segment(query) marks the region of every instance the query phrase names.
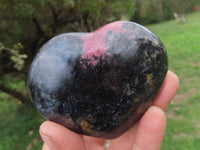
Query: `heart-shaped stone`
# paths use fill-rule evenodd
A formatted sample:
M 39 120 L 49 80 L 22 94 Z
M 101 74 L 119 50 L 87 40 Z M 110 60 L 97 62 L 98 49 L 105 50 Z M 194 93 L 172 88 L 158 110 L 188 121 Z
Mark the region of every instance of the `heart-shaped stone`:
M 69 33 L 56 36 L 46 43 L 40 50 L 36 56 L 30 68 L 27 82 L 28 86 L 29 92 L 36 107 L 42 115 L 48 119 L 63 125 L 68 128 L 78 133 L 104 138 L 115 138 L 119 136 L 129 129 L 135 122 L 141 118 L 145 111 L 149 108 L 157 94 L 162 84 L 168 69 L 167 56 L 165 48 L 159 38 L 149 30 L 138 24 L 127 21 L 118 21 L 106 25 L 91 33 Z

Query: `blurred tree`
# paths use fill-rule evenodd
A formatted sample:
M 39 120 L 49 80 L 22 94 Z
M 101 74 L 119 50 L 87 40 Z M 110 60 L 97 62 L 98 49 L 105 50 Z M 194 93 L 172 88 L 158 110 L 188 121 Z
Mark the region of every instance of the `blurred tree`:
M 23 47 L 21 44 L 21 43 L 14 44 L 13 47 L 14 48 L 9 48 L 5 47 L 1 42 L 0 45 L 0 55 L 1 53 L 0 58 L 0 64 L 4 64 L 2 65 L 0 65 L 0 76 L 6 75 L 2 72 L 6 70 L 12 71 L 9 69 L 12 65 L 13 67 L 13 68 L 12 72 L 16 72 L 21 73 L 21 71 L 24 66 L 25 60 L 27 57 L 27 55 L 25 54 L 21 54 L 19 53 L 20 51 Z M 23 103 L 27 103 L 28 102 L 27 97 L 18 91 L 11 89 L 3 85 L 6 85 L 5 81 L 1 81 L 0 84 L 0 90 L 16 98 Z M 1 58 L 4 58 L 4 56 L 8 57 L 9 56 L 8 60 L 10 60 L 11 61 L 2 62 L 5 60 Z
M 136 0 L 135 3 L 135 12 L 133 16 L 131 18 L 132 21 L 137 22 L 139 23 L 141 20 L 141 10 L 142 4 L 142 0 Z
M 141 16 L 142 14 L 142 18 L 146 24 L 146 22 L 149 23 L 153 23 L 158 22 L 163 20 L 164 16 L 163 12 L 163 8 L 162 1 L 160 0 L 150 0 L 152 1 L 147 0 L 143 0 L 142 6 L 142 10 L 140 11 L 142 11 Z
M 143 24 L 147 24 L 154 23 L 162 21 L 171 19 L 174 17 L 173 14 L 175 12 L 179 14 L 185 14 L 191 12 L 194 6 L 199 5 L 200 5 L 200 1 L 198 0 L 136 0 L 136 7 L 135 9 L 136 11 L 134 15 L 131 19 L 132 21 L 136 21 Z
M 87 32 L 92 31 L 105 24 L 109 22 L 121 19 L 124 14 L 128 18 L 134 14 L 134 6 L 135 0 L 128 0 L 126 1 L 120 0 L 52 0 L 0 0 L 0 40 L 1 44 L 0 51 L 0 77 L 4 77 L 6 74 L 10 74 L 15 72 L 15 76 L 20 74 L 22 80 L 25 80 L 27 75 L 28 69 L 30 64 L 38 50 L 42 45 L 52 37 L 60 33 L 67 32 Z M 27 100 L 27 95 L 23 95 L 23 94 L 8 87 L 6 83 L 0 82 L 0 90 L 9 94 L 17 98 L 23 102 Z

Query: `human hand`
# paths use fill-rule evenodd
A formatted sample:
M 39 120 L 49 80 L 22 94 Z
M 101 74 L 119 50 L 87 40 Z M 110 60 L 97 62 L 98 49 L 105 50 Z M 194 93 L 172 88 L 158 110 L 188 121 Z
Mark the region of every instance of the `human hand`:
M 170 71 L 168 71 L 164 82 L 162 87 L 153 104 L 145 113 L 141 119 L 135 124 L 129 130 L 119 137 L 115 139 L 111 140 L 110 146 L 106 149 L 111 150 L 159 150 L 162 144 L 165 132 L 166 126 L 166 117 L 164 112 L 170 103 L 174 96 L 178 88 L 179 84 L 178 79 L 176 75 Z M 42 138 L 45 143 L 42 150 L 105 150 L 105 139 L 103 139 L 82 135 L 77 134 L 70 130 L 56 123 L 49 121 L 45 121 L 40 127 L 40 133 Z

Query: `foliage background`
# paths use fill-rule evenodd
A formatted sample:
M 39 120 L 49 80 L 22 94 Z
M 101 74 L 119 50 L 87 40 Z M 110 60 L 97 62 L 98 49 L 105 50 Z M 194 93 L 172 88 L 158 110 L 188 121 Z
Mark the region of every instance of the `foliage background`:
M 26 78 L 30 64 L 41 46 L 52 37 L 63 32 L 90 32 L 107 23 L 117 20 L 128 20 L 137 22 L 146 26 L 155 32 L 161 39 L 167 48 L 169 57 L 170 69 L 177 73 L 180 79 L 180 88 L 177 95 L 167 111 L 168 119 L 168 126 L 166 135 L 162 149 L 200 149 L 200 134 L 199 102 L 200 96 L 198 92 L 199 87 L 198 83 L 200 74 L 199 67 L 200 54 L 199 42 L 200 36 L 199 27 L 200 23 L 198 19 L 200 15 L 198 11 L 200 4 L 199 0 L 126 0 L 128 1 L 120 0 L 47 0 L 8 0 L 1 0 L 0 3 L 0 134 L 0 149 L 41 149 L 41 141 L 38 132 L 39 125 L 44 120 L 34 108 L 31 103 L 26 89 Z M 186 23 L 179 23 L 173 20 L 173 12 L 186 15 Z

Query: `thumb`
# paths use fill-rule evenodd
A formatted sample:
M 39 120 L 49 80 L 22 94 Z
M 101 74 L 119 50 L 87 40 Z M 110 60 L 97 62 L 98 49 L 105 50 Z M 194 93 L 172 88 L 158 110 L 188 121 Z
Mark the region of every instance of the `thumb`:
M 79 135 L 61 125 L 58 124 L 50 121 L 45 121 L 40 127 L 40 131 L 39 131 L 41 136 L 43 140 L 50 150 L 85 150 L 85 146 L 81 135 Z

